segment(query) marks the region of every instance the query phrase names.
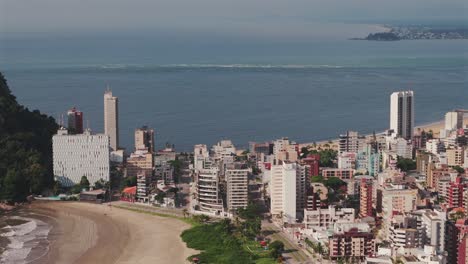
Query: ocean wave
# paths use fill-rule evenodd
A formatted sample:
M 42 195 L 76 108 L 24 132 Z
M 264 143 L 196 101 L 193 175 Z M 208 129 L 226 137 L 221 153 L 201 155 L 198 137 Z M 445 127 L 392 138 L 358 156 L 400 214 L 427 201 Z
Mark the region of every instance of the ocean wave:
M 0 235 L 8 238 L 10 242 L 7 246 L 5 251 L 0 256 L 0 263 L 27 263 L 26 259 L 34 248 L 42 241 L 46 241 L 48 245 L 47 237 L 51 227 L 46 223 L 37 219 L 21 217 L 14 217 L 12 218 L 27 221 L 26 223 L 15 226 L 7 226 L 3 228 L 9 230 Z
M 108 70 L 140 69 L 208 69 L 308 69 L 331 68 L 344 68 L 344 66 L 340 65 L 319 64 L 315 65 L 309 64 L 245 64 L 159 64 L 153 64 L 155 65 L 147 64 L 95 64 L 93 65 L 78 65 L 66 67 L 70 69 L 75 68 L 87 69 L 85 68 Z

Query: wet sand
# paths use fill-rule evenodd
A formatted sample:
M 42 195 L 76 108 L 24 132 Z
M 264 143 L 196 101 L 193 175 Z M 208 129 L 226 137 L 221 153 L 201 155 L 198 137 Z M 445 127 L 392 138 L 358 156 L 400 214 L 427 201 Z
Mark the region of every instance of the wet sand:
M 73 202 L 49 202 L 45 203 L 37 203 L 32 206 L 32 211 L 41 215 L 50 216 L 50 223 L 54 226 L 50 234 L 50 251 L 44 256 L 33 263 L 97 263 L 101 264 L 114 263 L 187 263 L 186 258 L 197 252 L 186 247 L 180 237 L 181 232 L 191 226 L 178 220 L 143 214 L 103 205 Z

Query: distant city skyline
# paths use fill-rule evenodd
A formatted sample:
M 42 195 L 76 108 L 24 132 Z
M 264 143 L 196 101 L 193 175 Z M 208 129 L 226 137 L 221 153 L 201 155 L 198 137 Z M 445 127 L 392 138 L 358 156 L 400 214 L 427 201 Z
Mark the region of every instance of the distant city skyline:
M 437 0 L 389 1 L 356 0 L 346 1 L 333 0 L 293 1 L 286 1 L 275 0 L 266 2 L 241 0 L 236 2 L 207 0 L 195 1 L 173 1 L 161 0 L 155 1 L 139 0 L 135 1 L 109 0 L 87 2 L 77 1 L 44 0 L 39 2 L 0 0 L 0 33 L 9 32 L 97 32 L 108 31 L 115 32 L 141 30 L 152 30 L 156 32 L 169 32 L 188 33 L 194 32 L 241 33 L 245 35 L 269 35 L 296 36 L 307 35 L 314 23 L 319 22 L 387 23 L 393 21 L 410 22 L 467 21 L 468 6 L 464 0 L 435 1 Z

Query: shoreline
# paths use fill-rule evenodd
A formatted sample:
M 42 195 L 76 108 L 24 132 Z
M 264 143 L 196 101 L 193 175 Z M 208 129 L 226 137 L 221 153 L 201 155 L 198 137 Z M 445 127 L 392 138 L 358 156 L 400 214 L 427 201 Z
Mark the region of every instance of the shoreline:
M 439 136 L 440 132 L 440 128 L 441 130 L 445 125 L 445 121 L 443 118 L 442 120 L 424 123 L 419 125 L 414 126 L 414 131 L 421 130 L 428 131 L 432 130 L 434 136 Z M 300 148 L 304 147 L 313 146 L 315 142 L 317 146 L 317 148 L 323 146 L 321 145 L 329 144 L 330 140 L 332 143 L 329 145 L 334 145 L 338 143 L 338 138 L 332 138 L 334 139 L 316 141 L 312 142 L 300 143 L 298 143 Z M 468 116 L 465 115 L 463 121 L 463 126 L 468 125 Z M 373 134 L 366 134 L 363 136 L 368 137 L 372 135 Z M 376 134 L 380 134 L 384 132 L 376 132 Z
M 190 224 L 168 218 L 152 215 L 142 214 L 123 209 L 116 208 L 103 204 L 94 204 L 79 202 L 35 202 L 30 206 L 20 209 L 29 214 L 31 218 L 37 218 L 51 226 L 47 238 L 49 242 L 47 251 L 33 255 L 29 253 L 25 261 L 39 264 L 58 263 L 99 263 L 103 264 L 112 263 L 187 263 L 187 258 L 198 252 L 187 247 L 180 236 L 183 231 L 190 228 Z

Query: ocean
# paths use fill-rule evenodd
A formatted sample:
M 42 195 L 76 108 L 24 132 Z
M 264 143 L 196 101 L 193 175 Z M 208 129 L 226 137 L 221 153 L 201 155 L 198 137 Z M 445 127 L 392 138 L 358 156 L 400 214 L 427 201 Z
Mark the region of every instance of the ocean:
M 135 33 L 131 34 L 75 35 L 26 35 L 0 36 L 0 68 L 20 103 L 58 118 L 74 105 L 84 112 L 85 122 L 95 132 L 103 132 L 103 94 L 108 84 L 119 101 L 121 146 L 133 150 L 133 130 L 139 126 L 148 125 L 156 130 L 156 141 L 159 148 L 169 141 L 180 151 L 191 151 L 194 144 L 213 144 L 221 139 L 231 139 L 237 146 L 246 147 L 249 141 L 264 141 L 286 136 L 298 142 L 309 142 L 330 139 L 347 130 L 355 130 L 365 134 L 385 130 L 389 123 L 389 96 L 394 90 L 415 90 L 415 113 L 417 125 L 442 119 L 446 112 L 456 108 L 468 108 L 468 40 L 430 40 L 379 42 L 347 40 L 351 37 L 363 37 L 355 34 L 328 36 L 298 40 L 282 39 L 244 39 L 237 37 L 152 35 Z

